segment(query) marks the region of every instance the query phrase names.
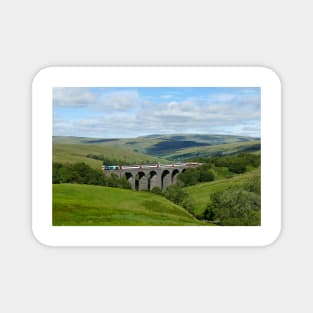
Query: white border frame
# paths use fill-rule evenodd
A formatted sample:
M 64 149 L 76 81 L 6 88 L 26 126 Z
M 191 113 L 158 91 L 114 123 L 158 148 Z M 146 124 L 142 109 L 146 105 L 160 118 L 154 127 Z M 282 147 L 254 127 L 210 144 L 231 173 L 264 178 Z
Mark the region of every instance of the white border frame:
M 40 71 L 34 78 L 32 88 L 32 225 L 34 237 L 41 243 L 50 246 L 264 246 L 272 243 L 278 238 L 281 228 L 281 84 L 277 74 L 268 68 L 260 67 L 48 67 Z M 228 227 L 186 226 L 52 226 L 52 108 L 52 87 L 64 87 L 194 87 L 261 87 L 261 139 L 262 147 L 261 160 L 262 164 L 261 175 L 262 201 L 261 226 L 232 226 Z

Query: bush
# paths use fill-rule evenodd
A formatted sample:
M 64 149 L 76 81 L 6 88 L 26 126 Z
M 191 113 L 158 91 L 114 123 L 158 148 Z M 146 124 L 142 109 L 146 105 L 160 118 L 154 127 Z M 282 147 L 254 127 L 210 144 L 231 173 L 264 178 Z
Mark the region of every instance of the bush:
M 120 179 L 119 180 L 119 187 L 125 189 L 131 189 L 131 185 L 128 180 L 127 180 L 125 176 L 124 176 Z
M 248 182 L 243 185 L 243 187 L 246 191 L 253 192 L 259 195 L 261 194 L 261 177 L 259 176 L 254 176 L 256 177 L 252 177 Z
M 55 184 L 59 184 L 60 182 L 60 170 L 63 165 L 59 163 L 53 163 L 52 169 L 53 171 L 53 176 L 52 183 Z
M 184 186 L 188 186 L 193 185 L 199 182 L 200 180 L 200 174 L 197 168 L 189 168 L 191 169 L 186 169 L 184 172 L 179 174 L 178 176 L 178 180 L 183 183 Z
M 182 207 L 186 209 L 189 213 L 194 214 L 195 207 L 195 203 L 193 199 L 188 195 L 184 195 L 186 196 L 184 198 L 180 204 Z M 199 218 L 199 216 L 196 217 Z
M 176 204 L 180 205 L 190 212 L 191 213 L 193 213 L 195 205 L 193 199 L 180 187 L 176 185 L 170 185 L 166 190 L 164 194 L 165 197 Z
M 171 201 L 177 204 L 181 204 L 188 194 L 184 191 L 178 186 L 174 185 L 170 185 L 172 186 L 167 187 L 166 192 L 165 190 L 164 196 Z
M 214 169 L 214 173 L 216 177 L 220 179 L 221 178 L 230 178 L 234 176 L 236 174 L 232 172 L 231 172 L 228 167 L 215 167 Z
M 206 219 L 217 223 L 221 225 L 260 225 L 260 215 L 261 199 L 259 195 L 253 192 L 247 191 L 241 188 L 240 189 L 230 188 L 226 190 L 214 193 L 211 196 L 211 202 L 206 209 L 204 214 Z
M 246 168 L 247 164 L 246 164 L 245 160 L 242 160 L 238 158 L 237 159 L 231 160 L 228 166 L 229 170 L 234 173 L 239 174 L 246 172 Z
M 163 195 L 162 190 L 158 187 L 156 186 L 152 188 L 151 191 L 152 193 L 160 195 Z
M 214 175 L 213 171 L 205 169 L 200 167 L 199 170 L 199 181 L 202 182 L 206 182 L 213 181 L 215 179 L 215 175 Z
M 107 176 L 107 186 L 112 187 L 119 187 L 119 180 L 118 176 L 112 173 L 108 178 Z

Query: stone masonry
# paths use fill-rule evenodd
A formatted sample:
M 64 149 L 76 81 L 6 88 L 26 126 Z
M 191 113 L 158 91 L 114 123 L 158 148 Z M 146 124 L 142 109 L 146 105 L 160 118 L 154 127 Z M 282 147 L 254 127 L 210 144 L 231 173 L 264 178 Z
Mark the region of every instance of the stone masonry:
M 121 178 L 124 176 L 129 182 L 133 190 L 152 190 L 153 187 L 158 187 L 164 192 L 168 186 L 176 183 L 178 174 L 183 172 L 188 168 L 193 168 L 202 164 L 198 163 L 177 163 L 175 164 L 167 164 L 145 165 L 119 166 L 119 169 L 113 170 L 106 170 L 102 167 L 105 175 L 108 176 L 114 174 Z

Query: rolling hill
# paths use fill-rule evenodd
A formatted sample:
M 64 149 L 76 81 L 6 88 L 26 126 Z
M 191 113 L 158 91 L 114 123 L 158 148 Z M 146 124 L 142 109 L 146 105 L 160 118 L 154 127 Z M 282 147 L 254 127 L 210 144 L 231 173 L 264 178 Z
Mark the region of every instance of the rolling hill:
M 146 192 L 139 192 L 114 188 L 98 186 L 71 184 L 59 184 L 53 186 L 53 226 L 130 226 L 141 225 L 160 226 L 164 225 L 173 226 L 183 225 L 185 226 L 210 225 L 210 224 L 199 221 L 181 207 L 160 196 Z
M 66 163 L 70 163 L 83 162 L 95 169 L 100 169 L 103 162 L 86 156 L 89 154 L 104 156 L 113 159 L 124 160 L 128 162 L 139 163 L 143 161 L 158 162 L 167 162 L 166 160 L 156 157 L 151 156 L 141 153 L 136 152 L 126 148 L 107 145 L 91 144 L 76 144 L 72 143 L 68 144 L 62 143 L 53 143 L 53 162 Z
M 174 153 L 168 155 L 165 157 L 169 160 L 184 160 L 192 158 L 201 157 L 208 157 L 228 155 L 245 152 L 259 152 L 261 148 L 260 140 L 254 140 L 252 141 L 240 142 L 221 144 L 209 146 L 207 145 L 203 147 L 190 148 L 186 148 L 179 150 Z
M 81 148 L 86 145 L 91 152 L 93 146 L 97 147 L 97 151 L 101 147 L 109 147 L 110 151 L 122 149 L 139 155 L 134 155 L 134 159 L 138 159 L 147 160 L 147 158 L 158 158 L 160 162 L 167 160 L 182 161 L 191 158 L 231 154 L 241 152 L 252 152 L 260 150 L 260 140 L 256 138 L 242 136 L 220 135 L 192 134 L 176 134 L 172 135 L 152 135 L 133 138 L 96 138 L 74 137 L 53 137 L 54 146 L 61 144 L 64 145 L 77 145 Z M 128 158 L 132 158 L 131 153 Z
M 189 187 L 184 187 L 183 190 L 189 194 L 193 199 L 196 208 L 194 212 L 199 217 L 204 211 L 209 203 L 211 194 L 218 191 L 222 191 L 232 186 L 238 186 L 242 185 L 246 183 L 251 179 L 256 176 L 260 176 L 260 168 L 258 168 L 243 174 L 236 175 L 230 178 L 216 180 L 211 182 L 197 184 Z

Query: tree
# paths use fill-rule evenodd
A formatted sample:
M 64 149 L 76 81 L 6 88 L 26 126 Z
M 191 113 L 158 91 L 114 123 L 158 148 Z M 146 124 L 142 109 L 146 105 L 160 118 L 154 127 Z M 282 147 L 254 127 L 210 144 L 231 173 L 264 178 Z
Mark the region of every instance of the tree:
M 261 199 L 259 195 L 255 193 L 247 191 L 242 188 L 238 189 L 231 187 L 224 191 L 215 192 L 211 196 L 211 201 L 208 206 L 204 213 L 207 220 L 212 220 L 216 221 L 219 225 L 260 225 L 260 215 Z
M 103 172 L 99 170 L 94 169 L 90 167 L 86 164 L 81 162 L 82 163 L 67 164 L 53 163 L 53 174 L 52 181 L 54 184 L 63 183 L 73 183 L 95 185 L 100 185 L 105 186 L 118 187 L 126 189 L 130 189 L 131 187 L 129 183 L 125 177 L 120 179 L 118 176 L 113 174 L 109 177 L 104 176 Z
M 211 169 L 211 164 L 205 164 L 195 168 L 191 168 L 178 175 L 178 184 L 180 183 L 181 185 L 186 186 L 194 185 L 200 182 L 205 182 L 212 181 L 215 179 L 215 175 Z
M 125 176 L 123 176 L 119 181 L 119 187 L 125 189 L 131 189 L 131 185 L 128 180 L 127 180 Z
M 245 160 L 237 158 L 232 160 L 231 160 L 228 166 L 230 171 L 234 173 L 240 174 L 245 172 L 246 170 L 246 164 Z
M 195 207 L 193 199 L 180 187 L 176 185 L 170 185 L 166 190 L 164 194 L 165 197 L 176 204 L 180 205 L 193 214 L 194 208 Z
M 62 166 L 62 164 L 58 163 L 53 163 L 52 167 L 53 173 L 53 175 L 52 180 L 53 184 L 59 184 L 60 182 L 60 169 Z
M 180 188 L 181 187 L 174 185 L 168 186 L 164 194 L 166 198 L 175 203 L 178 204 L 182 203 L 182 202 L 187 195 L 187 193 Z
M 194 214 L 195 207 L 195 203 L 193 198 L 191 198 L 187 193 L 184 197 L 184 198 L 180 204 L 182 207 L 186 209 L 189 213 Z M 198 219 L 201 216 L 197 216 Z
M 205 168 L 200 167 L 199 170 L 199 181 L 201 182 L 205 182 L 212 181 L 216 178 L 215 177 L 214 173 L 210 170 L 209 170 L 204 167 Z
M 200 176 L 199 170 L 196 169 L 198 168 L 189 168 L 191 169 L 186 169 L 184 172 L 179 174 L 177 179 L 183 183 L 183 185 L 188 186 L 193 185 L 199 182 Z
M 107 179 L 107 183 L 109 187 L 119 187 L 119 180 L 118 176 L 112 173 Z

